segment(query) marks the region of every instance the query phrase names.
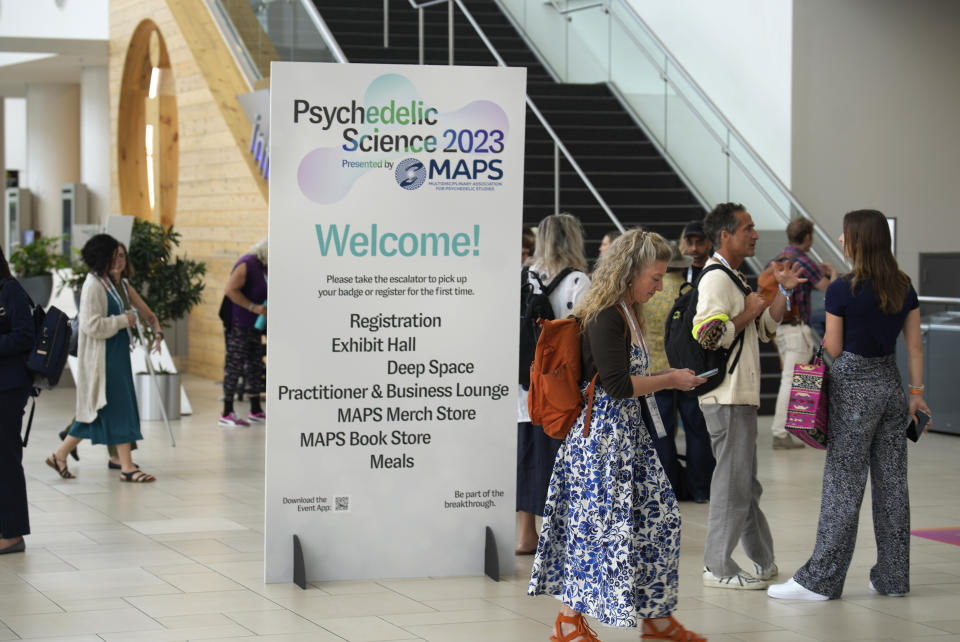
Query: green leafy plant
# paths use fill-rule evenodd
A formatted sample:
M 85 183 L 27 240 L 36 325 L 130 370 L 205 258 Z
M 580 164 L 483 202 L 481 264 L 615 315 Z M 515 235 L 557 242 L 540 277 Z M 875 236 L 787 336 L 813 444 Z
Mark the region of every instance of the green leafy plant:
M 52 236 L 48 237 L 41 237 L 28 244 L 19 246 L 12 252 L 9 262 L 12 269 L 18 278 L 25 278 L 52 274 L 55 271 L 69 267 L 69 262 L 58 250 L 63 237 L 59 236 Z
M 82 289 L 83 284 L 89 271 L 85 263 L 79 258 L 80 250 L 74 247 L 73 251 L 76 255 L 73 262 L 70 266 L 71 270 L 68 277 L 64 274 L 57 290 L 58 297 L 64 289 L 68 288 L 78 296 Z
M 181 235 L 172 226 L 165 228 L 161 225 L 135 218 L 127 257 L 133 272 L 130 282 L 156 315 L 162 328 L 166 328 L 172 323 L 185 317 L 202 299 L 202 294 L 205 286 L 203 278 L 206 273 L 205 263 L 178 256 L 173 256 L 173 252 L 180 244 Z M 144 327 L 145 337 L 149 345 L 153 339 L 153 328 Z

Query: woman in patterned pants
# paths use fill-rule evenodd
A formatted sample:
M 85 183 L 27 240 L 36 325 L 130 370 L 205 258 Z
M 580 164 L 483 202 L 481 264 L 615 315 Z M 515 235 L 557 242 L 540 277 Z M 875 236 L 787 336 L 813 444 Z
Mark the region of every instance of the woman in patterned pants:
M 553 470 L 528 594 L 554 596 L 564 603 L 554 625 L 552 642 L 592 642 L 598 639 L 581 615 L 586 614 L 609 626 L 636 627 L 642 624 L 642 638 L 688 642 L 701 642 L 706 639 L 686 630 L 671 617 L 677 601 L 680 523 L 679 506 L 642 419 L 643 408 L 653 408 L 654 421 L 660 417 L 651 393 L 670 388 L 689 390 L 705 381 L 689 370 L 670 370 L 648 374 L 649 355 L 641 332 L 642 306 L 659 289 L 673 251 L 661 236 L 634 229 L 617 239 L 601 258 L 588 291 L 577 304 L 573 314 L 583 321 L 582 347 L 586 381 L 598 374 L 590 422 L 585 432 L 586 409 L 580 415 L 560 447 Z
M 268 243 L 265 237 L 237 261 L 229 278 L 225 290 L 225 296 L 231 302 L 229 321 L 225 318 L 226 341 L 225 364 L 223 385 L 224 406 L 218 422 L 220 426 L 237 427 L 248 427 L 251 422 L 265 422 L 266 416 L 261 405 L 260 394 L 263 390 L 263 348 L 261 340 L 262 332 L 256 326 L 258 316 L 266 316 L 268 249 Z M 238 416 L 234 410 L 234 399 L 238 378 L 243 373 L 246 390 L 250 403 L 250 409 L 247 419 Z
M 868 584 L 873 591 L 890 596 L 901 596 L 909 592 L 909 553 L 910 523 L 905 432 L 909 416 L 916 420 L 916 411 L 930 412 L 923 398 L 921 329 L 917 295 L 906 275 L 900 271 L 890 250 L 891 244 L 886 216 L 874 210 L 858 210 L 845 215 L 840 240 L 853 266 L 853 271 L 827 287 L 825 348 L 836 357 L 829 380 L 830 409 L 820 517 L 814 553 L 787 583 L 769 587 L 768 596 L 783 599 L 822 600 L 840 598 L 854 549 L 862 500 L 869 470 L 872 484 L 872 509 L 878 561 L 870 572 Z M 904 332 L 909 358 L 909 403 L 906 398 L 894 355 L 897 336 Z

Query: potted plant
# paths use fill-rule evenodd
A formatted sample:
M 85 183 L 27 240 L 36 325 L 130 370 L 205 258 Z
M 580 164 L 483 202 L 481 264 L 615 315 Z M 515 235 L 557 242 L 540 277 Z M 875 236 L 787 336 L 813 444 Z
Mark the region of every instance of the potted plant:
M 165 329 L 186 316 L 202 299 L 206 267 L 204 263 L 173 255 L 180 242 L 181 235 L 170 228 L 135 218 L 127 257 L 132 270 L 131 284 L 157 316 L 160 326 Z M 159 397 L 144 363 L 144 370 L 134 375 L 142 420 L 160 420 L 159 404 L 163 403 L 169 419 L 179 418 L 180 378 L 178 373 L 171 373 L 159 368 L 154 368 L 161 392 Z M 146 345 L 151 345 L 154 338 L 153 328 L 142 326 Z
M 53 271 L 69 267 L 69 262 L 58 250 L 63 237 L 39 237 L 31 243 L 19 246 L 12 252 L 9 262 L 12 269 L 21 285 L 27 292 L 35 304 L 44 307 L 48 305 L 51 297 L 53 285 Z
M 64 288 L 69 288 L 72 293 L 77 310 L 79 311 L 81 291 L 89 270 L 85 263 L 78 259 L 73 261 L 72 265 L 67 266 L 70 269 L 61 274 L 62 277 L 57 292 L 58 297 Z M 74 248 L 73 252 L 79 255 L 81 250 Z

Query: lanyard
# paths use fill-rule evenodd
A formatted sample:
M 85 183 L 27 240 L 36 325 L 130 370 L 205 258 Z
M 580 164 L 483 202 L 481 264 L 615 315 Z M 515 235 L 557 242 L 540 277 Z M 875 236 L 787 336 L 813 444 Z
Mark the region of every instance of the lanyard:
M 736 272 L 730 265 L 726 259 L 720 254 L 715 252 L 712 257 L 722 263 L 724 266 L 733 272 Z
M 122 314 L 126 308 L 121 297 L 111 282 L 109 282 L 98 275 L 97 277 L 108 293 L 120 307 Z
M 667 436 L 660 413 L 653 394 L 648 394 L 643 397 L 658 437 L 662 439 Z M 649 351 L 642 334 L 636 323 L 632 314 L 625 302 L 621 300 L 620 304 L 629 323 L 640 342 L 640 346 L 647 359 L 648 366 L 649 364 Z
M 97 277 L 106 290 L 108 294 L 119 306 L 122 314 L 126 314 L 126 307 L 119 293 L 110 281 L 104 279 L 98 275 Z M 129 326 L 125 327 L 128 337 L 128 342 L 133 345 L 134 342 L 133 335 Z

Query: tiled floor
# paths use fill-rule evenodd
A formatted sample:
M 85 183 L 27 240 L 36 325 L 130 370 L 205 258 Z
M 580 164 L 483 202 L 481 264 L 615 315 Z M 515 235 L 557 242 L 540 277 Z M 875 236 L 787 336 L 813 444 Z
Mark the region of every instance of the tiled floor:
M 306 592 L 292 585 L 262 584 L 263 476 L 264 429 L 221 429 L 215 425 L 218 390 L 209 380 L 187 378 L 195 414 L 175 424 L 178 446 L 170 449 L 162 422 L 144 424 L 145 441 L 134 459 L 160 480 L 149 486 L 122 484 L 106 468 L 103 448 L 81 445 L 81 462 L 69 462 L 80 478 L 63 482 L 41 461 L 57 444 L 56 434 L 72 417 L 73 389 L 67 388 L 42 394 L 26 459 L 33 530 L 26 554 L 0 556 L 0 640 L 141 641 L 262 638 L 279 641 L 308 640 L 471 642 L 546 641 L 559 604 L 551 598 L 525 596 L 530 557 L 517 559 L 516 574 L 497 584 L 481 577 L 314 583 Z M 707 506 L 684 503 L 679 619 L 714 642 L 904 641 L 960 642 L 960 547 L 921 538 L 912 540 L 912 593 L 906 598 L 884 598 L 871 593 L 865 584 L 875 553 L 868 500 L 864 509 L 859 540 L 843 599 L 826 603 L 778 602 L 762 593 L 703 588 L 699 578 Z M 813 451 L 771 451 L 769 433 L 760 432 L 760 471 L 765 490 L 762 505 L 772 525 L 783 580 L 805 560 L 812 547 L 817 520 L 822 453 Z M 914 528 L 960 527 L 960 438 L 933 434 L 910 448 L 910 482 Z M 636 640 L 638 632 L 599 628 L 602 641 Z

